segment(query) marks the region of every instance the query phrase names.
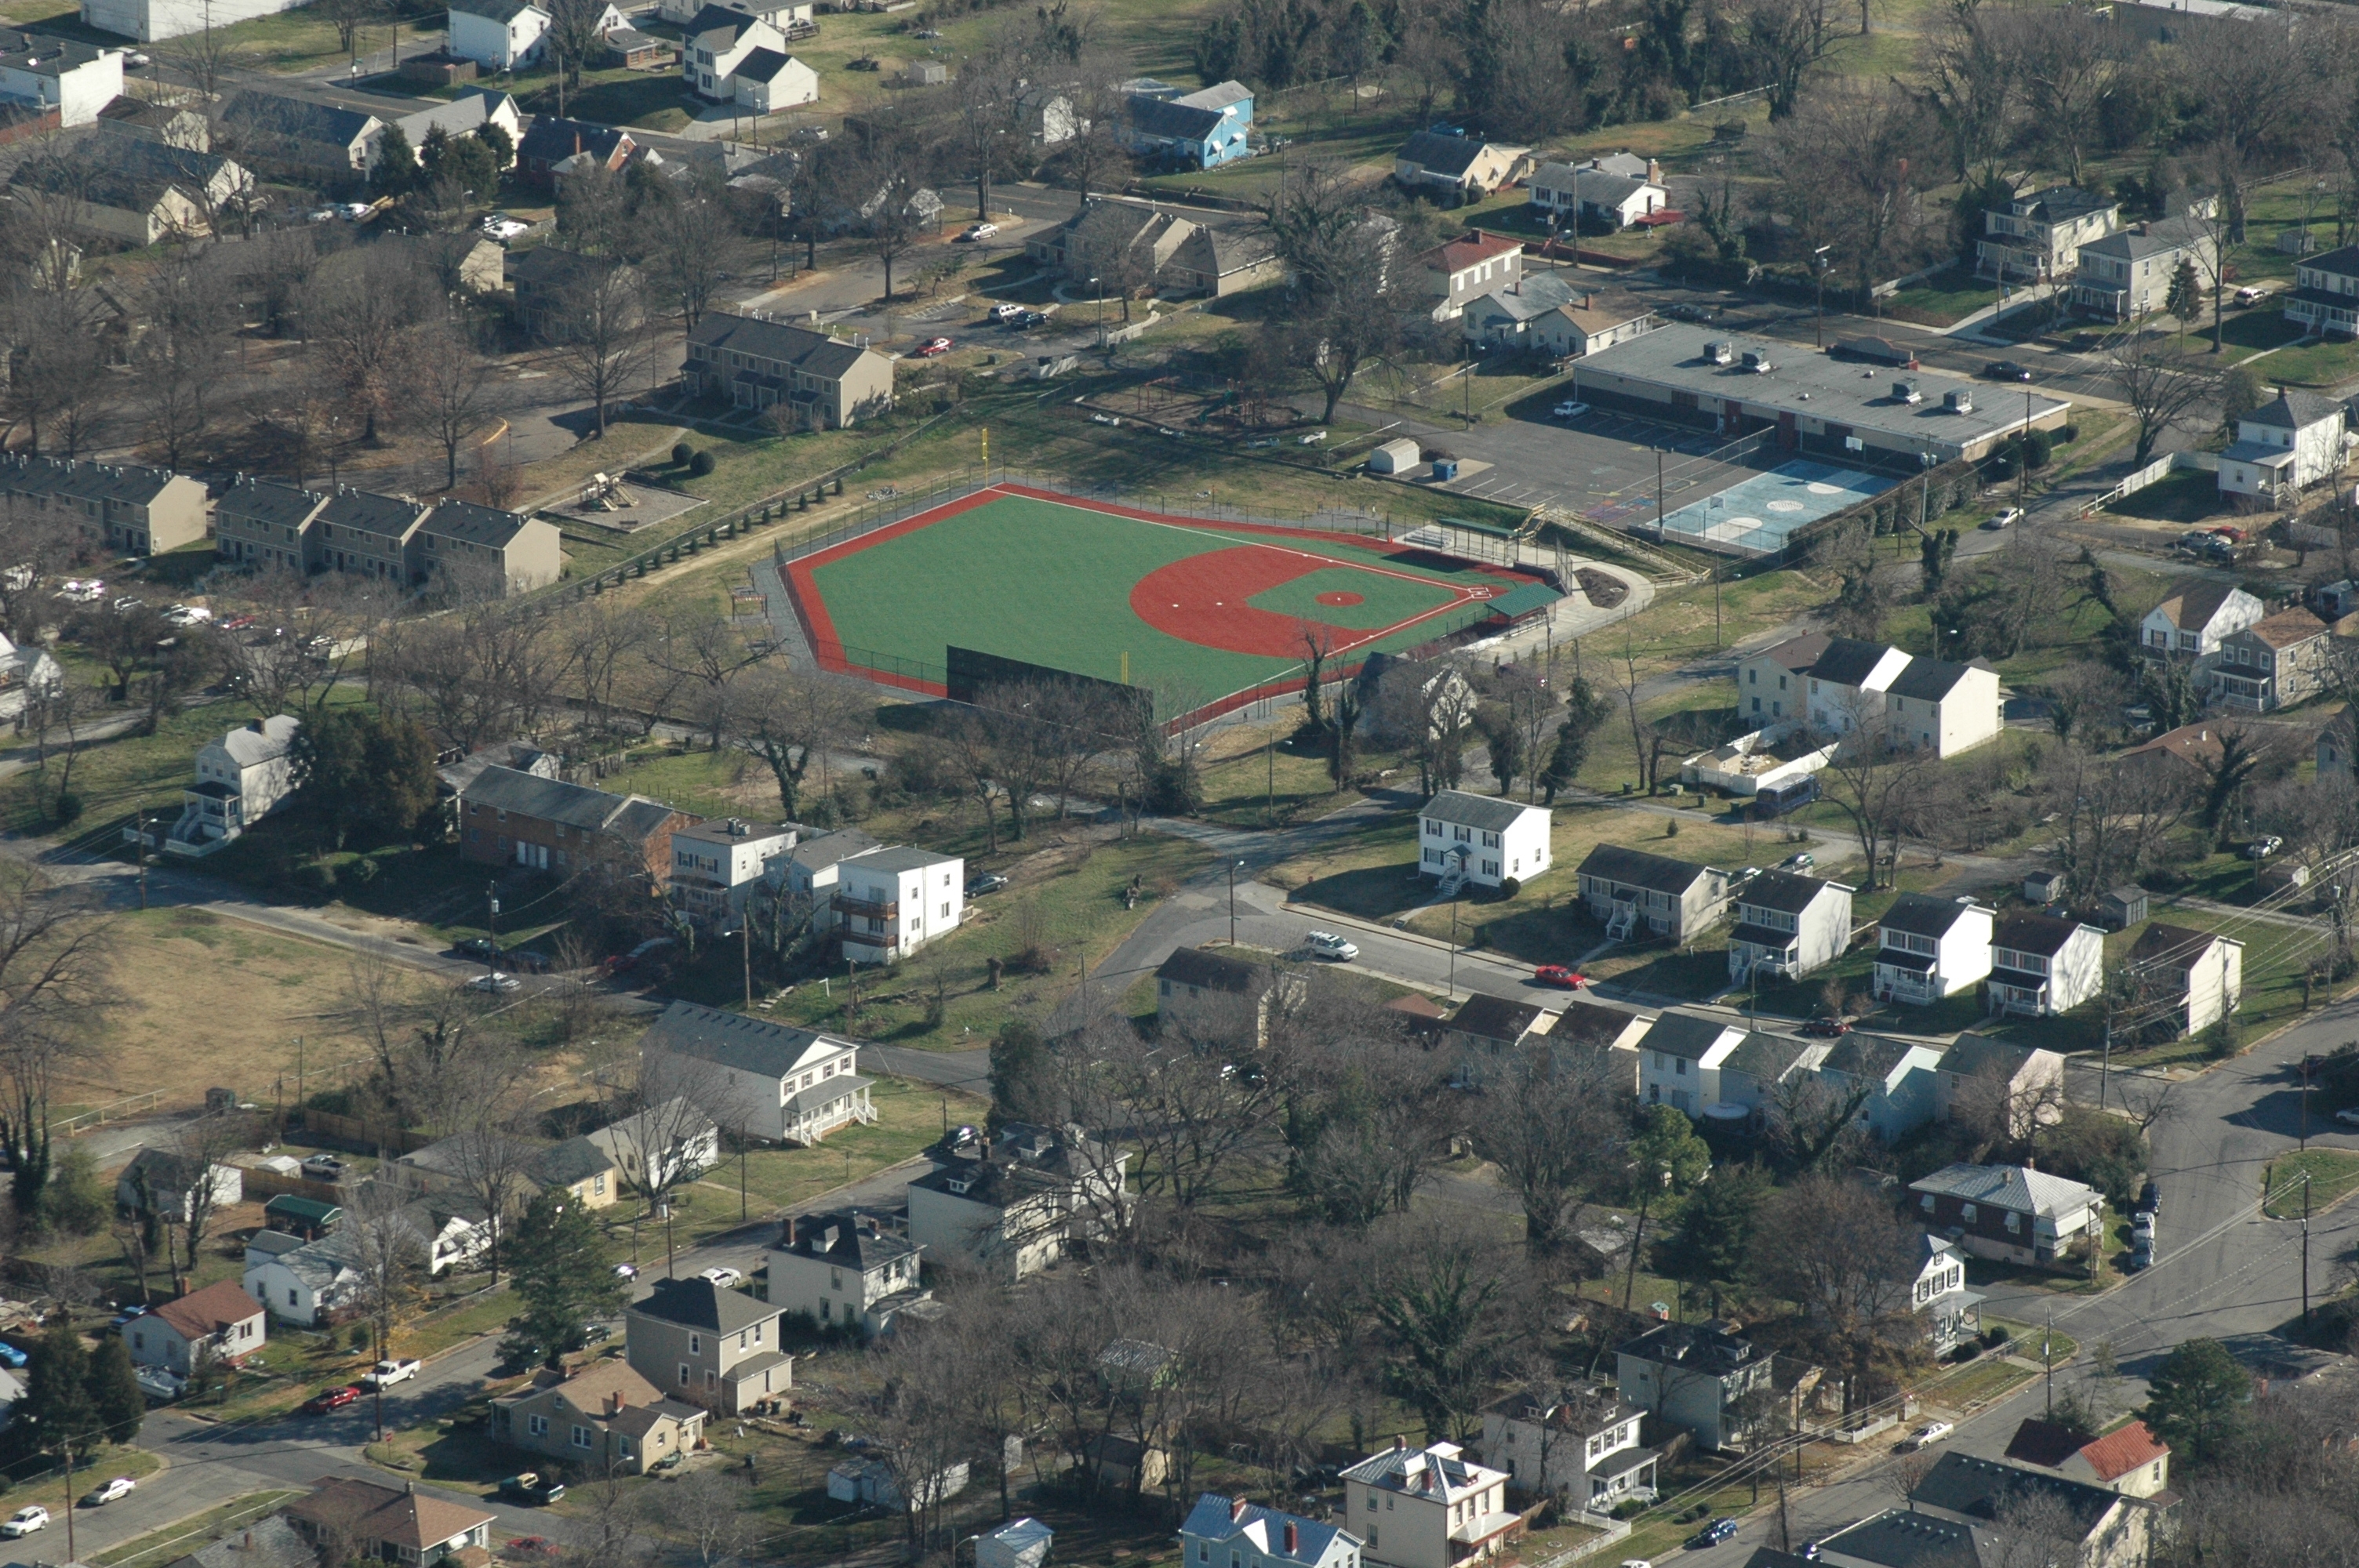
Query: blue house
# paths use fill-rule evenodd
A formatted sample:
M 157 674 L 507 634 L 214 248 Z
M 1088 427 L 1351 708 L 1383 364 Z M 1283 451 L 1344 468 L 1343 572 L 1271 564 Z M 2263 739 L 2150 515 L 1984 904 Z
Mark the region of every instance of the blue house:
M 1254 110 L 1253 91 L 1234 80 L 1195 92 L 1168 97 L 1163 92 L 1131 92 L 1126 98 L 1127 145 L 1134 155 L 1152 160 L 1211 168 L 1251 155 L 1250 134 Z
M 1934 1119 L 1936 1111 L 1936 1070 L 1943 1054 L 1940 1048 L 1919 1043 L 1854 1033 L 1833 1047 L 1816 1071 L 1828 1091 L 1844 1098 L 1856 1090 L 1866 1091 L 1855 1117 L 1885 1142 L 1891 1143 Z

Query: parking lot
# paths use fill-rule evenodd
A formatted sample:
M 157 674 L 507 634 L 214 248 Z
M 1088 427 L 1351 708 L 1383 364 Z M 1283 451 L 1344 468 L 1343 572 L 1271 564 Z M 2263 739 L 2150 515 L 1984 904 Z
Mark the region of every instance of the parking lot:
M 1669 512 L 1714 493 L 1758 470 L 1724 459 L 1750 453 L 1758 443 L 1731 445 L 1714 435 L 1598 408 L 1571 423 L 1548 419 L 1544 405 L 1531 416 L 1513 416 L 1461 432 L 1438 433 L 1433 439 L 1462 458 L 1491 465 L 1440 488 L 1515 507 L 1557 506 L 1608 526 L 1652 523 L 1657 504 L 1658 451 L 1661 454 L 1662 502 Z M 1767 452 L 1761 460 L 1775 461 L 1777 454 Z M 1558 395 L 1572 396 L 1567 383 Z

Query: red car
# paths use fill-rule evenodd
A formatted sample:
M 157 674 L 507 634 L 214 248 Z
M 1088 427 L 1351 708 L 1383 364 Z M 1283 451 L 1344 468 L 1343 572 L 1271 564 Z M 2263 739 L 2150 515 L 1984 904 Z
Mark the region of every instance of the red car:
M 1820 1017 L 1810 1020 L 1803 1026 L 1801 1032 L 1807 1036 L 1824 1038 L 1837 1038 L 1851 1032 L 1852 1025 L 1848 1022 L 1835 1018 Z
M 2245 529 L 2233 525 L 2219 525 L 2207 530 L 2216 536 L 2224 538 L 2233 544 L 2240 545 L 2246 542 L 2248 535 Z
M 1559 987 L 1570 989 L 1579 989 L 1587 984 L 1586 977 L 1560 965 L 1544 965 L 1537 968 L 1533 977 L 1536 983 Z
M 946 337 L 939 337 L 929 341 L 915 351 L 920 357 L 933 357 L 951 351 L 953 345 L 952 341 Z
M 357 1388 L 348 1386 L 321 1390 L 302 1407 L 306 1414 L 324 1414 L 354 1403 L 361 1398 L 361 1392 Z

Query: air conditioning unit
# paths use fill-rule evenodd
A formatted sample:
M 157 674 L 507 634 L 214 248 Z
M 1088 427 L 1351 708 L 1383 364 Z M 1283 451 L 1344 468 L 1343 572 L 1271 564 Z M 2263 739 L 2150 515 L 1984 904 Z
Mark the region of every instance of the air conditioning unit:
M 1756 373 L 1767 373 L 1776 368 L 1769 360 L 1766 351 L 1745 351 L 1743 357 L 1743 365 L 1746 371 Z
M 1703 349 L 1703 357 L 1710 362 L 1722 365 L 1729 364 L 1734 357 L 1732 345 L 1724 341 L 1707 341 Z
M 1921 395 L 1916 383 L 1912 381 L 1902 380 L 1894 382 L 1892 385 L 1892 397 L 1896 401 L 1913 406 L 1921 401 Z
M 1951 413 L 1962 415 L 1973 413 L 1974 406 L 1971 390 L 1960 389 L 1944 394 L 1944 406 Z

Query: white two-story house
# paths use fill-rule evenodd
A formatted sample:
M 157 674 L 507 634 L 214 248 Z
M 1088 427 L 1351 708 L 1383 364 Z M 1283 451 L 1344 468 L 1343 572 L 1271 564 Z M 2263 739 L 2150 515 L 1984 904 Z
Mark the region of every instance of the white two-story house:
M 1444 790 L 1432 796 L 1420 810 L 1419 871 L 1444 881 L 1495 888 L 1509 878 L 1526 881 L 1549 867 L 1551 813 L 1548 808 L 1458 790 Z
M 2296 265 L 2296 288 L 2285 297 L 2281 311 L 2286 321 L 2317 336 L 2359 337 L 2359 245 L 2349 245 L 2302 259 Z
M 788 1220 L 767 1254 L 767 1301 L 772 1307 L 787 1313 L 805 1313 L 821 1326 L 854 1327 L 870 1336 L 886 1331 L 898 1313 L 932 1293 L 920 1283 L 922 1248 L 865 1212 L 845 1211 L 799 1216 Z
M 1882 722 L 1887 688 L 1910 664 L 1910 654 L 1886 644 L 1848 638 L 1834 638 L 1807 673 L 1807 717 L 1813 732 L 1836 739 L 1859 730 L 1874 731 Z
M 1735 668 L 1740 726 L 1751 730 L 1768 728 L 1807 717 L 1806 693 L 1809 670 L 1825 654 L 1833 639 L 1824 633 L 1811 633 L 1741 657 Z
M 2269 505 L 2288 506 L 2310 486 L 2333 479 L 2343 468 L 2345 419 L 2340 401 L 2314 394 L 2281 388 L 2275 400 L 2244 416 L 2238 422 L 2238 439 L 2219 454 L 2218 488 L 2222 496 L 2243 495 Z
M 1507 1507 L 1505 1498 L 1506 1473 L 1469 1461 L 1456 1444 L 1440 1443 L 1411 1450 L 1397 1437 L 1392 1447 L 1343 1470 L 1347 1529 L 1364 1541 L 1366 1561 L 1397 1568 L 1463 1568 L 1496 1558 L 1523 1523 L 1520 1513 Z
M 282 714 L 230 730 L 221 740 L 200 749 L 195 760 L 196 783 L 184 791 L 184 810 L 163 844 L 168 852 L 187 856 L 204 856 L 228 845 L 249 827 L 281 806 L 298 786 L 292 746 L 301 720 Z
M 1963 1255 L 1956 1245 L 1928 1231 L 1920 1237 L 1919 1270 L 1911 1286 L 1910 1310 L 1923 1326 L 1928 1346 L 1935 1356 L 1946 1356 L 1965 1339 L 1980 1333 L 1979 1307 L 1985 1296 L 1966 1288 Z
M 854 1044 L 833 1036 L 676 1000 L 649 1027 L 639 1042 L 641 1053 L 660 1052 L 680 1059 L 665 1081 L 697 1087 L 694 1097 L 715 1120 L 745 1136 L 810 1146 L 842 1126 L 875 1120 L 870 1080 L 856 1075 Z
M 963 859 L 910 848 L 891 848 L 841 862 L 837 870 L 837 890 L 832 901 L 846 960 L 855 963 L 882 964 L 908 956 L 926 942 L 955 929 L 963 916 Z
M 1850 942 L 1853 889 L 1850 885 L 1773 870 L 1739 885 L 1733 897 L 1735 923 L 1729 938 L 1729 974 L 1732 984 L 1743 984 L 1754 977 L 1797 978 L 1832 962 L 1846 950 Z
M 1619 940 L 1653 933 L 1684 943 L 1717 921 L 1728 907 L 1729 876 L 1724 871 L 1622 847 L 1600 844 L 1594 848 L 1578 870 L 1578 886 L 1584 906 L 1604 925 L 1607 936 Z
M 1743 1021 L 1674 1010 L 1663 1013 L 1638 1041 L 1640 1099 L 1646 1104 L 1669 1104 L 1692 1116 L 1701 1116 L 1704 1108 L 1723 1102 L 1719 1071 L 1747 1036 Z
M 799 843 L 803 830 L 796 824 L 757 825 L 734 817 L 712 820 L 675 829 L 671 840 L 671 865 L 666 884 L 670 899 L 688 917 L 708 931 L 734 931 L 755 886 L 767 876 L 777 877 L 775 863 Z
M 1524 1491 L 1553 1493 L 1577 1509 L 1600 1513 L 1628 1498 L 1651 1500 L 1657 1490 L 1659 1451 L 1640 1445 L 1641 1411 L 1611 1390 L 1582 1388 L 1544 1401 L 1519 1390 L 1484 1408 L 1483 1459 L 1492 1467 L 1506 1472 Z
M 1985 210 L 1985 232 L 1977 246 L 1977 270 L 1982 276 L 2021 282 L 2062 281 L 2077 270 L 2081 246 L 2114 232 L 2118 225 L 2119 206 L 2102 195 L 2066 184 L 2017 195 L 2005 210 Z
M 1880 920 L 1873 986 L 1876 998 L 1910 1004 L 1928 1004 L 1968 989 L 1991 972 L 1991 939 L 1996 912 L 1970 899 L 1949 900 L 1914 892 L 1901 894 Z
M 1887 743 L 1901 750 L 1924 750 L 1943 760 L 1997 738 L 2004 727 L 1999 677 L 1994 667 L 1978 661 L 1964 664 L 1914 656 L 1886 689 L 1885 726 Z
M 2208 299 L 2217 252 L 2210 223 L 2199 215 L 2136 224 L 2082 245 L 2070 298 L 2075 308 L 2109 320 L 2128 320 L 2164 308 L 2181 265 L 2192 263 L 2203 297 Z
M 1514 287 L 1522 276 L 1523 243 L 1476 231 L 1449 241 L 1419 255 L 1414 263 L 1423 276 L 1428 295 L 1437 300 L 1431 312 L 1436 321 L 1458 319 L 1469 303 L 1496 290 Z
M 820 94 L 817 72 L 788 51 L 787 34 L 770 19 L 719 5 L 708 5 L 683 27 L 682 73 L 688 86 L 704 99 L 742 103 L 757 113 L 769 113 L 816 101 Z
M 2267 611 L 2260 600 L 2232 584 L 2204 581 L 2175 589 L 2141 621 L 2141 643 L 2149 654 L 2186 657 L 2209 666 L 2215 662 L 2224 638 L 2262 620 Z
M 2241 1004 L 2243 944 L 2235 939 L 2157 922 L 2147 926 L 2131 950 L 2129 968 L 2143 991 L 2158 1001 L 2172 1001 L 2183 1031 L 2191 1035 L 2233 1014 Z
M 2096 927 L 2071 919 L 2035 914 L 2011 914 L 1997 923 L 1991 942 L 1988 1002 L 1991 1011 L 2049 1017 L 2063 1013 L 2098 996 L 2104 982 L 2104 933 Z
M 1943 1052 L 1940 1047 L 1918 1042 L 1854 1032 L 1832 1044 L 1816 1068 L 1821 1082 L 1841 1101 L 1858 1096 L 1854 1119 L 1889 1145 L 1936 1119 L 1938 1093 L 1936 1072 Z

